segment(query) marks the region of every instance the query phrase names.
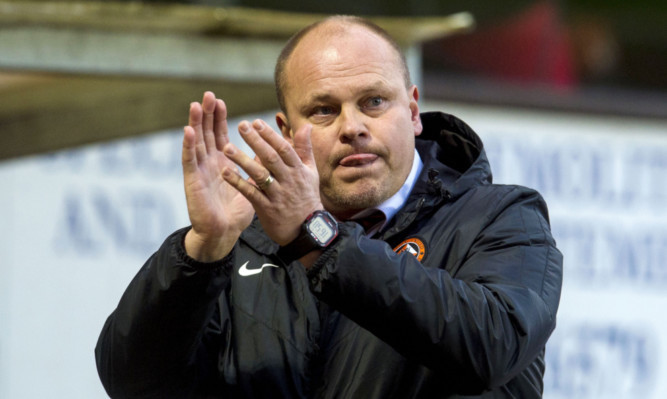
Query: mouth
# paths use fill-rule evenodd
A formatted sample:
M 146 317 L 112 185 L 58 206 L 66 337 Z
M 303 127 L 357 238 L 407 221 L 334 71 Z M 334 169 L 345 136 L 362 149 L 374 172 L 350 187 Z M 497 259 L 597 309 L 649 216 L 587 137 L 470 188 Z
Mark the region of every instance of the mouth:
M 365 166 L 370 165 L 376 161 L 379 157 L 378 155 L 370 153 L 359 153 L 346 156 L 341 159 L 338 164 L 344 167 L 361 167 Z

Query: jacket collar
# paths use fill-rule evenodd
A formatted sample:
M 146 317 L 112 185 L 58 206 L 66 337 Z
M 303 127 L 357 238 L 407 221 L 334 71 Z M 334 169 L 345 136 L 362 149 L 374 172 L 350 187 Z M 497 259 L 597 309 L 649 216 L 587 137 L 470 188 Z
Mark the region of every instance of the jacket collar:
M 415 144 L 424 164 L 423 169 L 403 208 L 398 212 L 393 222 L 386 226 L 381 238 L 386 239 L 406 228 L 415 221 L 430 214 L 429 210 L 438 207 L 441 203 L 454 200 L 475 186 L 491 183 L 492 178 L 489 164 L 481 140 L 469 126 L 459 119 L 449 114 L 439 112 L 421 113 L 424 129 L 421 135 L 417 137 Z
M 466 123 L 452 115 L 440 112 L 421 113 L 422 123 L 424 127 L 422 134 L 416 138 L 416 146 L 424 163 L 424 168 L 413 193 L 434 193 L 449 199 L 456 198 L 460 196 L 471 188 L 483 184 L 488 184 L 492 182 L 492 175 L 489 163 L 481 139 Z

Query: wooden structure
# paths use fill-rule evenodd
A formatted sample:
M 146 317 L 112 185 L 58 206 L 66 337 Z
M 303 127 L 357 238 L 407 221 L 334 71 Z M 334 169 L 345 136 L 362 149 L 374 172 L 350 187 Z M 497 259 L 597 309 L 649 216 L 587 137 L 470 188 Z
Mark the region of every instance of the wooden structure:
M 277 108 L 272 79 L 274 63 L 285 40 L 300 28 L 325 15 L 288 13 L 266 10 L 132 2 L 0 0 L 0 159 L 5 159 L 153 132 L 186 124 L 188 104 L 201 98 L 203 91 L 212 90 L 226 101 L 231 114 L 237 115 Z M 401 41 L 416 79 L 420 79 L 420 60 L 419 45 L 422 41 L 468 30 L 474 23 L 468 12 L 445 17 L 395 18 L 372 18 Z

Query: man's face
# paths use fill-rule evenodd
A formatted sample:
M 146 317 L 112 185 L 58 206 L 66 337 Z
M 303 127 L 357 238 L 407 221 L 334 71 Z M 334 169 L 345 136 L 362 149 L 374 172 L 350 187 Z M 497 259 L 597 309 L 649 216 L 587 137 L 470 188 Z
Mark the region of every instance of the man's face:
M 326 209 L 341 218 L 349 217 L 360 210 L 379 205 L 398 191 L 409 174 L 413 161 L 415 136 L 420 134 L 422 129 L 417 102 L 418 94 L 416 87 L 406 88 L 397 55 L 391 46 L 382 39 L 364 28 L 354 26 L 343 34 L 326 36 L 314 31 L 301 41 L 288 61 L 286 69 L 285 101 L 287 116 L 279 112 L 277 121 L 287 139 L 304 124 L 312 124 L 312 145 L 320 179 L 321 200 Z

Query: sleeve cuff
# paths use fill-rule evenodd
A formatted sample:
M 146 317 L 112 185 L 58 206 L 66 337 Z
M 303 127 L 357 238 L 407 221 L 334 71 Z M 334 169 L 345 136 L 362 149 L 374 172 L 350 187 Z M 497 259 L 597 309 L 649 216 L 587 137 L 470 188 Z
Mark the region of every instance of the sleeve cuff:
M 175 231 L 170 238 L 172 247 L 174 249 L 177 259 L 184 264 L 198 270 L 213 270 L 225 267 L 230 263 L 235 251 L 235 249 L 221 259 L 211 262 L 201 262 L 189 256 L 185 249 L 184 242 L 186 234 L 192 228 L 189 226 Z
M 329 271 L 332 263 L 335 263 L 343 242 L 355 234 L 360 235 L 364 235 L 365 234 L 362 227 L 358 224 L 354 222 L 339 222 L 339 236 L 335 243 L 325 250 L 323 254 L 319 257 L 313 265 L 307 272 L 307 276 L 310 283 L 311 290 L 313 293 L 317 293 L 321 292 L 322 286 L 321 288 L 322 281 L 328 277 Z

